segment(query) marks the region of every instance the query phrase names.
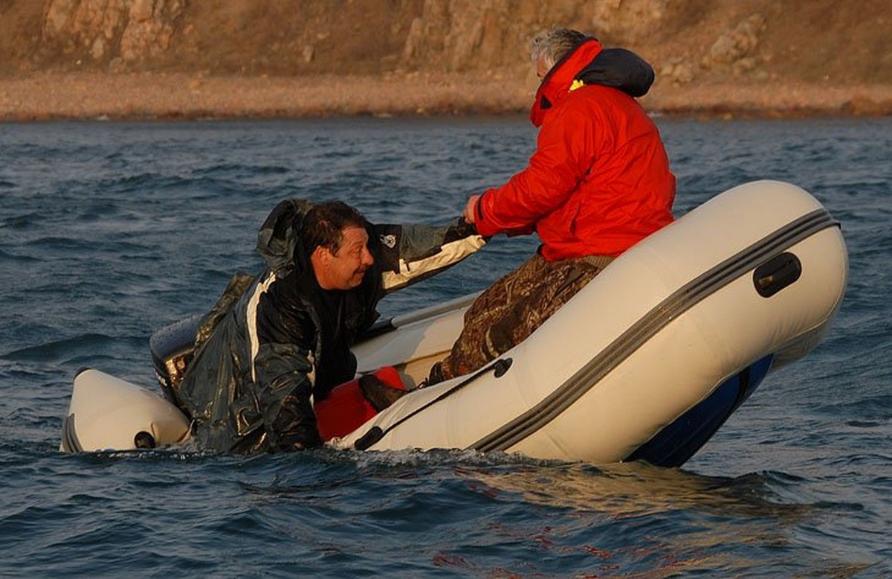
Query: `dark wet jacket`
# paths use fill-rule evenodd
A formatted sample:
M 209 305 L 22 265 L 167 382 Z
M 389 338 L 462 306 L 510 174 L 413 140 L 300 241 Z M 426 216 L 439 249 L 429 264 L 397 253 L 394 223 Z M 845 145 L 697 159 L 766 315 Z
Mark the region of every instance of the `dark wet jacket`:
M 312 204 L 298 199 L 280 202 L 264 223 L 258 237 L 258 248 L 268 267 L 257 279 L 236 276 L 212 311 L 203 320 L 196 342 L 196 353 L 176 394 L 178 404 L 193 419 L 192 437 L 201 448 L 227 452 L 245 452 L 295 450 L 322 445 L 311 403 L 324 398 L 335 385 L 354 378 L 357 363 L 349 347 L 377 319 L 376 304 L 387 293 L 447 268 L 480 248 L 485 241 L 463 222 L 441 227 L 421 225 L 368 225 L 369 249 L 375 260 L 359 287 L 349 290 L 324 290 L 319 287 L 299 238 L 301 221 Z

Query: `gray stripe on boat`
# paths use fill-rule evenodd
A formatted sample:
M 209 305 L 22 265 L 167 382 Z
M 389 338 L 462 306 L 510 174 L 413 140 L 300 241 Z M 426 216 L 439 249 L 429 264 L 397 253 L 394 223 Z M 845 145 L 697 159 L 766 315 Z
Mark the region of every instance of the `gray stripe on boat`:
M 822 230 L 839 224 L 825 209 L 818 209 L 794 221 L 724 261 L 682 287 L 656 306 L 541 402 L 502 427 L 468 447 L 480 451 L 506 450 L 538 431 L 562 413 L 666 325 L 704 299 L 749 271 L 790 247 Z
M 64 418 L 63 425 L 62 447 L 64 452 L 69 453 L 82 452 L 83 448 L 80 443 L 76 434 L 75 427 L 75 415 L 72 413 Z

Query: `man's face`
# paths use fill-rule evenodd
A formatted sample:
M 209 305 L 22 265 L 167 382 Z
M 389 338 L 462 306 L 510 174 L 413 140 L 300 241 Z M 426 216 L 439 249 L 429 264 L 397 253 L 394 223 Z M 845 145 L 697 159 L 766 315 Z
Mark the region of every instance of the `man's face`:
M 539 79 L 541 80 L 545 77 L 549 70 L 549 68 L 543 59 L 538 59 L 536 63 L 536 72 Z
M 317 280 L 323 289 L 333 289 L 346 290 L 354 288 L 361 284 L 365 273 L 373 264 L 374 260 L 368 249 L 368 234 L 364 228 L 353 226 L 348 226 L 342 230 L 342 242 L 337 252 L 333 253 L 326 248 L 322 247 L 317 248 L 318 259 L 313 260 Z

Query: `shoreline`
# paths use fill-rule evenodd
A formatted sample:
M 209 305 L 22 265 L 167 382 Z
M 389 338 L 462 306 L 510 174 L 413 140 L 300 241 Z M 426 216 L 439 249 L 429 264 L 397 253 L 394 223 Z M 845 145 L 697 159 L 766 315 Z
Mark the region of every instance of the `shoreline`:
M 391 73 L 375 76 L 344 76 L 322 75 L 298 77 L 244 76 L 209 76 L 180 73 L 140 73 L 116 74 L 57 72 L 43 72 L 21 77 L 0 78 L 0 122 L 71 120 L 122 120 L 285 119 L 366 116 L 392 117 L 467 115 L 526 115 L 536 86 L 527 79 L 511 79 L 500 75 Z M 819 83 L 790 83 L 774 86 L 752 82 L 676 85 L 668 81 L 657 82 L 640 102 L 651 114 L 720 118 L 875 117 L 892 115 L 892 85 L 827 86 Z

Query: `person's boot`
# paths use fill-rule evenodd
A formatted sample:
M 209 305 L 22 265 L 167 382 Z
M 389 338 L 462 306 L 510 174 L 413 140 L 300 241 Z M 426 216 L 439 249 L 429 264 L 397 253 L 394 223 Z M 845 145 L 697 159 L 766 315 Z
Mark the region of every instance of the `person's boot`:
M 395 388 L 387 384 L 374 374 L 367 374 L 359 377 L 359 386 L 364 396 L 375 409 L 380 412 L 391 405 L 397 400 L 407 393 L 406 390 Z

